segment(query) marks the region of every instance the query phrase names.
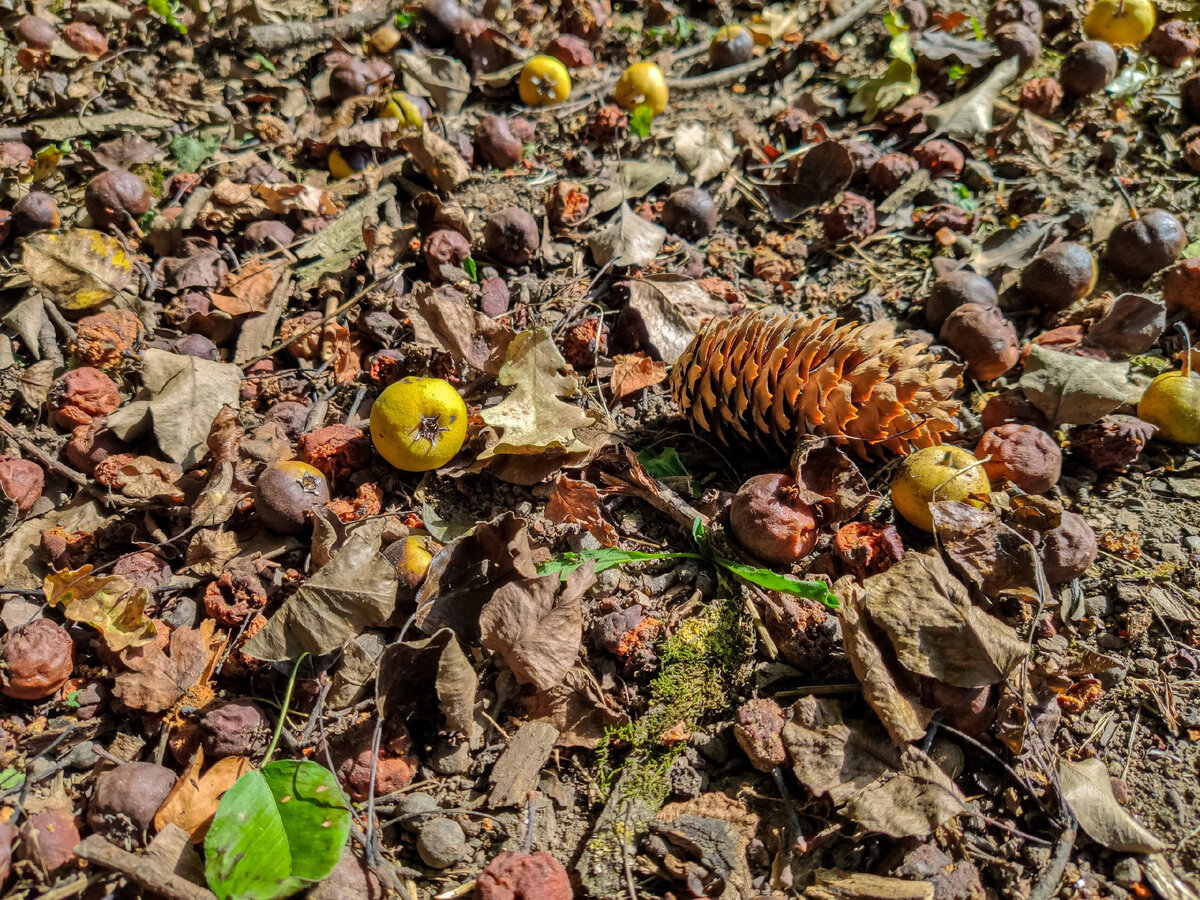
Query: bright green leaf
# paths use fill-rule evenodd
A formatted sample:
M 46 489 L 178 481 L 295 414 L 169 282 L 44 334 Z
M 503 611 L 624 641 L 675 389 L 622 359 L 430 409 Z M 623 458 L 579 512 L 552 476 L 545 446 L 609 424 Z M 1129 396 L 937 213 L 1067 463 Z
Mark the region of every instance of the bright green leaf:
M 222 138 L 218 135 L 212 135 L 201 140 L 189 135 L 178 135 L 171 142 L 169 150 L 176 161 L 178 170 L 182 172 L 195 172 L 219 148 Z
M 11 790 L 19 787 L 24 783 L 25 779 L 24 774 L 17 770 L 12 768 L 6 768 L 0 771 L 0 790 Z
M 720 557 L 713 559 L 716 563 L 740 578 L 764 588 L 789 594 L 818 602 L 833 610 L 840 609 L 840 602 L 824 582 L 801 580 L 766 569 L 745 565 Z
M 652 477 L 659 479 L 670 477 L 689 477 L 690 475 L 676 449 L 672 447 L 666 447 L 660 452 L 655 452 L 648 450 L 639 453 L 638 459 Z
M 477 265 L 472 257 L 467 257 L 463 262 L 463 268 L 467 273 L 473 283 L 478 283 Z
M 349 837 L 351 816 L 334 775 L 313 761 L 281 760 L 246 774 L 224 795 L 205 840 L 206 876 L 209 886 L 220 900 L 271 900 L 289 896 L 325 878 L 334 868 Z
M 417 17 L 416 13 L 400 11 L 396 15 L 395 21 L 396 27 L 402 30 L 409 27 L 415 22 Z
M 600 572 L 626 563 L 652 560 L 685 558 L 694 559 L 702 559 L 698 554 L 686 552 L 672 552 L 652 553 L 623 550 L 619 548 L 600 548 L 598 549 L 586 549 L 578 553 L 565 553 L 561 559 L 548 561 L 538 568 L 539 577 L 551 574 L 560 574 L 563 579 L 568 575 L 589 562 L 595 562 L 595 572 Z
M 1185 258 L 1191 258 L 1200 256 L 1200 239 L 1199 239 L 1187 245 L 1182 252 L 1182 256 Z
M 645 106 L 638 106 L 629 118 L 629 127 L 631 132 L 639 137 L 644 138 L 650 135 L 652 121 L 654 117 L 653 113 L 649 107 Z
M 268 58 L 260 52 L 253 53 L 252 59 L 258 62 L 263 69 L 269 72 L 276 72 L 276 65 Z

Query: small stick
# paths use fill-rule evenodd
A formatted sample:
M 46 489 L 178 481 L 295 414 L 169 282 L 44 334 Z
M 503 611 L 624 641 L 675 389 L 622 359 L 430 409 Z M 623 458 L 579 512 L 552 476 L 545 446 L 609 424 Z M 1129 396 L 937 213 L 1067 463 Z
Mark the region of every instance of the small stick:
M 22 435 L 17 429 L 0 416 L 0 432 L 15 441 L 26 452 L 32 456 L 45 467 L 61 475 L 77 485 L 90 491 L 94 491 L 94 487 L 90 483 L 85 475 L 59 462 L 48 455 L 32 441 Z

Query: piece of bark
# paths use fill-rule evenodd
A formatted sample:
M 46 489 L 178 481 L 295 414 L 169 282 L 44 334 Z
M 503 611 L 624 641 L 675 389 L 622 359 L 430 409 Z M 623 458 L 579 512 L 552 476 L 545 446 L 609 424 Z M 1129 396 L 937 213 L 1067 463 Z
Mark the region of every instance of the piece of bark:
M 83 840 L 76 848 L 76 855 L 96 864 L 118 871 L 150 893 L 171 900 L 216 900 L 216 895 L 206 888 L 194 883 L 174 872 L 164 846 L 159 852 L 154 852 L 154 845 L 160 840 L 171 841 L 170 837 L 159 836 L 145 854 L 135 854 L 117 847 L 99 835 L 93 834 Z M 183 841 L 186 848 L 186 833 Z
M 559 736 L 558 730 L 544 720 L 533 720 L 522 725 L 493 767 L 490 777 L 493 788 L 489 801 L 489 808 L 521 806 L 525 803 L 528 792 L 536 789 L 541 769 L 545 764 Z

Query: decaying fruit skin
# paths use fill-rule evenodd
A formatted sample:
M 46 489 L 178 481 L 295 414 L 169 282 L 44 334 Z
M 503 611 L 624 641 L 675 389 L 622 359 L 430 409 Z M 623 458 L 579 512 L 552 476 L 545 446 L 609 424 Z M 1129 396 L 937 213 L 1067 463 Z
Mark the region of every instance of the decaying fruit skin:
M 6 634 L 0 647 L 0 692 L 9 697 L 22 700 L 38 700 L 49 696 L 59 689 L 70 677 L 73 668 L 74 644 L 66 630 L 48 619 L 37 619 Z
M 153 199 L 143 180 L 125 169 L 111 169 L 98 175 L 89 183 L 84 196 L 84 204 L 96 227 L 102 229 L 116 228 L 124 230 L 129 229 L 131 219 L 135 220 L 149 211 Z
M 1118 67 L 1116 52 L 1111 45 L 1103 41 L 1082 41 L 1074 46 L 1065 56 L 1059 75 L 1059 80 L 1065 93 L 1069 96 L 1077 98 L 1095 93 L 1101 90 L 1115 77 Z
M 162 766 L 147 762 L 129 762 L 108 770 L 97 776 L 87 818 L 89 827 L 118 841 L 127 840 L 136 842 L 141 834 L 149 829 L 156 813 L 177 781 L 174 771 Z
M 662 216 L 663 225 L 671 232 L 690 241 L 697 241 L 707 236 L 716 226 L 720 218 L 720 211 L 712 197 L 701 188 L 689 187 L 674 191 L 667 199 L 664 205 Z
M 253 505 L 264 525 L 281 534 L 296 534 L 305 530 L 310 524 L 309 515 L 313 508 L 328 501 L 330 495 L 327 481 L 320 471 L 308 464 L 293 460 L 289 460 L 269 466 L 258 479 Z
M 983 434 L 974 454 L 979 458 L 992 457 L 983 464 L 990 480 L 995 484 L 1011 481 L 1026 493 L 1037 494 L 1047 492 L 1058 482 L 1061 472 L 1062 455 L 1057 443 L 1047 432 L 1031 425 L 1012 423 L 990 429 Z
M 968 269 L 960 269 L 942 275 L 934 281 L 925 305 L 926 321 L 933 328 L 940 328 L 951 313 L 959 307 L 969 303 L 994 308 L 998 302 L 998 296 L 994 286 L 987 278 Z
M 483 238 L 486 250 L 493 258 L 508 266 L 524 266 L 537 254 L 540 242 L 539 228 L 532 215 L 525 210 L 518 207 L 509 207 L 498 212 L 489 219 L 484 229 Z
M 1187 237 L 1180 220 L 1166 210 L 1152 209 L 1143 214 L 1114 228 L 1108 239 L 1105 249 L 1105 261 L 1116 273 L 1132 278 L 1147 278 L 1171 264 L 1177 259 L 1187 242 Z
M 1040 551 L 1045 577 L 1052 584 L 1067 583 L 1084 574 L 1099 554 L 1095 532 L 1082 516 L 1070 511 L 1063 511 L 1060 525 L 1044 535 Z
M 814 510 L 800 499 L 795 479 L 783 474 L 765 474 L 750 478 L 737 490 L 730 507 L 730 526 L 735 539 L 756 557 L 778 565 L 789 565 L 802 559 L 812 551 L 818 536 Z
M 790 453 L 801 434 L 827 435 L 864 458 L 936 445 L 955 432 L 959 403 L 952 398 L 961 385 L 957 365 L 940 359 L 925 346 L 898 340 L 887 321 L 840 324 L 838 319 L 795 315 L 775 316 L 758 312 L 735 319 L 714 319 L 700 331 L 674 365 L 671 376 L 671 394 L 694 431 L 711 434 L 722 444 L 750 445 Z

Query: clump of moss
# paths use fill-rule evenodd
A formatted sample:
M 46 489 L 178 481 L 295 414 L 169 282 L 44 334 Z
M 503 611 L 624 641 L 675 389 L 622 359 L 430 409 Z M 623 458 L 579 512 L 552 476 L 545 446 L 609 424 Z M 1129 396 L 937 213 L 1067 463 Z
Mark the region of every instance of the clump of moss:
M 743 618 L 741 605 L 732 600 L 719 602 L 700 615 L 684 620 L 676 631 L 658 643 L 657 653 L 660 661 L 660 671 L 651 683 L 646 711 L 623 726 L 609 729 L 597 752 L 598 779 L 607 795 L 618 775 L 625 774 L 625 796 L 640 800 L 657 808 L 666 800 L 669 791 L 666 774 L 686 743 L 663 739 L 668 729 L 690 731 L 731 708 L 735 690 L 748 674 L 753 648 L 753 630 Z

